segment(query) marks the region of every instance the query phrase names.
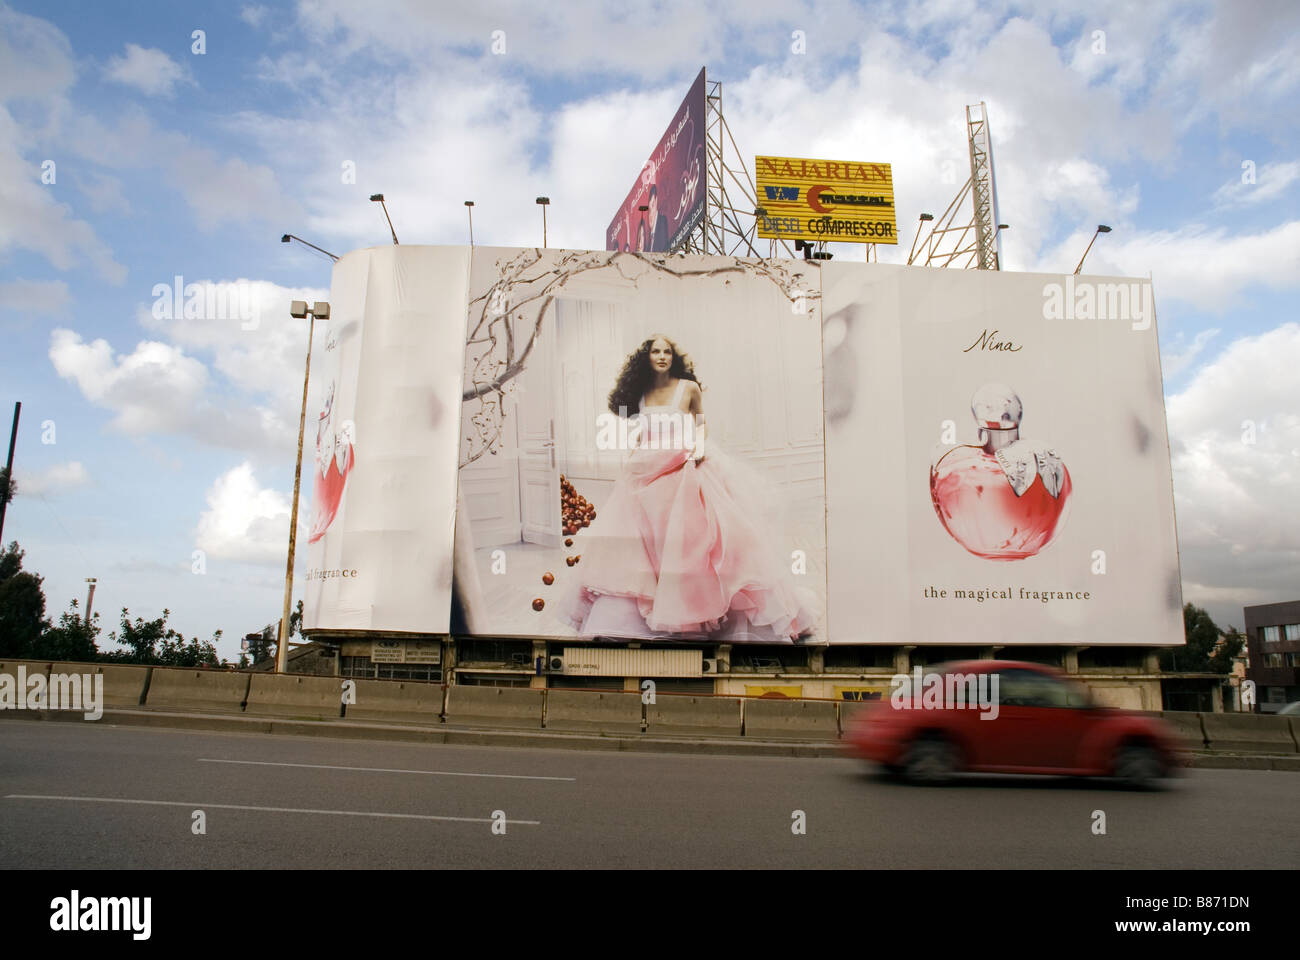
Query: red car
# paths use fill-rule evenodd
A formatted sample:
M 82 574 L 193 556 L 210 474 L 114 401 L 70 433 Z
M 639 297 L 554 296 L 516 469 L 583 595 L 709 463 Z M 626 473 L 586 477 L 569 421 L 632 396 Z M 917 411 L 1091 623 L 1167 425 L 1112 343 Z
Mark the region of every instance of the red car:
M 1112 776 L 1132 786 L 1146 786 L 1177 771 L 1179 749 L 1174 733 L 1157 717 L 1095 705 L 1087 687 L 1057 670 L 1039 664 L 979 659 L 915 669 L 904 684 L 896 680 L 892 694 L 870 705 L 855 717 L 845 736 L 850 752 L 918 783 L 942 783 L 958 772 L 1030 773 L 1078 776 Z

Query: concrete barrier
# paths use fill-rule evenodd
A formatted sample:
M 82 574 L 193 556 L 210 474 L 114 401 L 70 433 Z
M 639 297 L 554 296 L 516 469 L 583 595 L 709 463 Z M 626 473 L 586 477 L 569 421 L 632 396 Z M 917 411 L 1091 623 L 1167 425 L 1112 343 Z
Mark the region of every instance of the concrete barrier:
M 1180 711 L 1161 711 L 1151 715 L 1160 717 L 1172 730 L 1182 744 L 1186 749 L 1201 750 L 1205 749 L 1205 735 L 1202 723 L 1202 715 L 1196 712 Z
M 634 692 L 624 693 L 620 692 L 547 690 L 545 729 L 605 733 L 641 733 L 642 708 L 641 695 Z
M 57 662 L 52 665 L 51 672 L 71 674 L 102 674 L 104 678 L 104 707 L 138 707 L 143 700 L 151 667 L 143 665 L 109 664 L 70 662 Z
M 26 676 L 31 676 L 37 673 L 48 674 L 52 666 L 51 661 L 15 660 L 0 661 L 0 673 L 5 673 L 17 677 L 19 667 L 25 667 Z
M 841 737 L 848 733 L 856 717 L 868 708 L 879 701 L 839 701 L 836 705 L 838 709 L 839 731 Z
M 338 719 L 341 712 L 341 695 L 343 678 L 288 674 L 252 673 L 245 713 L 259 715 L 324 719 Z
M 355 703 L 346 707 L 346 720 L 386 720 L 436 724 L 440 723 L 444 702 L 444 689 L 440 684 L 423 682 L 365 679 L 356 680 Z M 540 702 L 537 712 L 540 727 Z
M 191 709 L 200 711 L 241 712 L 247 696 L 251 674 L 221 670 L 202 670 L 153 667 L 145 705 L 153 709 Z
M 741 731 L 741 702 L 739 698 L 658 694 L 654 703 L 645 705 L 648 735 L 723 737 L 737 737 Z
M 1290 754 L 1297 752 L 1296 742 L 1292 735 L 1288 718 L 1254 714 L 1214 713 L 1201 716 L 1210 751 L 1218 752 Z
M 498 726 L 541 729 L 545 689 L 453 685 L 448 688 L 446 702 L 446 722 L 456 724 Z
M 839 734 L 836 702 L 830 701 L 763 699 L 746 699 L 744 706 L 744 735 L 749 738 L 764 739 L 837 739 Z

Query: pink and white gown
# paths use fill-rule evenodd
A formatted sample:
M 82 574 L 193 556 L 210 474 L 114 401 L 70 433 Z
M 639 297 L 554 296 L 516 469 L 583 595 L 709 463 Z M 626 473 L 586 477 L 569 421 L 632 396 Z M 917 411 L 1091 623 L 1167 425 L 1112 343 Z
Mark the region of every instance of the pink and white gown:
M 691 459 L 690 434 L 681 431 L 643 431 L 608 499 L 580 540 L 579 582 L 559 608 L 559 615 L 583 637 L 702 639 L 721 642 L 790 642 L 810 633 L 816 621 L 816 598 L 810 589 L 795 586 L 785 559 L 791 552 L 770 536 L 773 528 L 763 524 L 774 495 L 753 472 L 706 440 L 703 462 Z M 669 406 L 639 406 L 651 424 L 692 421 L 692 414 L 680 411 L 685 382 L 680 380 Z

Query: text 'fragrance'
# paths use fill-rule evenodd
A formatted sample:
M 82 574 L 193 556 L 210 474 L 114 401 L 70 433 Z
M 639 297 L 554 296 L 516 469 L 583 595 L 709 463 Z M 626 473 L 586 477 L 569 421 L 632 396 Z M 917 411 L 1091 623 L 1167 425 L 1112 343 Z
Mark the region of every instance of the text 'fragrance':
M 1049 544 L 1064 526 L 1072 489 L 1069 473 L 1056 451 L 1035 447 L 1019 437 L 1023 408 L 1018 395 L 1006 385 L 991 382 L 977 389 L 970 405 L 978 426 L 980 445 L 958 445 L 940 454 L 930 468 L 930 486 L 934 509 L 947 532 L 970 553 L 991 560 L 1017 560 L 1032 557 Z

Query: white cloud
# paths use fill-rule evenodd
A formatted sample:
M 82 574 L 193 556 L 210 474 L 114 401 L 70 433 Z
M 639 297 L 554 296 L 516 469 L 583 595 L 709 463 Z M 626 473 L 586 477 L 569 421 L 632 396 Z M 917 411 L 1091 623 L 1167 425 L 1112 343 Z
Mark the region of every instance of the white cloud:
M 1167 345 L 1161 356 L 1162 377 L 1167 381 L 1174 379 L 1192 364 L 1211 340 L 1221 332 L 1218 328 L 1199 331 L 1191 343 L 1187 344 L 1181 332 L 1174 338 L 1174 342 Z
M 47 497 L 78 488 L 89 482 L 89 476 L 83 464 L 77 460 L 51 466 L 43 471 L 29 473 L 19 468 L 15 468 L 15 478 L 19 495 Z
M 1264 164 L 1256 170 L 1254 182 L 1245 184 L 1239 176 L 1217 189 L 1212 198 L 1217 207 L 1227 207 L 1246 205 L 1257 205 L 1274 200 L 1282 195 L 1288 186 L 1300 177 L 1300 161 Z
M 176 84 L 187 78 L 187 71 L 163 51 L 155 48 L 145 48 L 133 43 L 126 43 L 125 55 L 110 57 L 104 72 L 107 79 L 136 89 L 147 95 L 169 97 L 174 95 Z
M 244 22 L 255 28 L 260 27 L 269 10 L 264 6 L 254 4 L 250 4 L 241 8 L 240 15 L 240 19 Z
M 123 184 L 117 177 L 93 171 L 80 171 L 76 178 L 75 185 L 87 199 L 93 212 L 97 214 L 110 213 L 130 214 L 130 206 L 123 193 Z
M 24 314 L 51 315 L 58 315 L 66 312 L 71 300 L 67 284 L 62 281 L 32 281 L 21 279 L 0 284 L 0 310 L 10 310 Z
M 1267 333 L 1235 340 L 1217 359 L 1201 368 L 1182 392 L 1168 398 L 1167 405 L 1183 579 L 1207 597 L 1236 597 L 1235 606 L 1266 599 L 1277 601 L 1293 598 L 1300 578 L 1300 512 L 1294 506 L 1300 484 L 1300 382 L 1294 374 L 1300 367 L 1300 323 L 1286 323 Z M 1224 617 L 1231 613 L 1231 604 L 1220 610 Z
M 1202 309 L 1222 311 L 1231 307 L 1242 292 L 1249 288 L 1293 289 L 1300 284 L 1300 219 L 1255 234 L 1233 234 L 1223 227 L 1208 228 L 1198 223 L 1175 229 L 1140 232 L 1126 237 L 1125 228 L 1116 224 L 1113 234 L 1099 238 L 1086 259 L 1086 272 L 1095 276 L 1153 276 L 1157 304 L 1176 300 Z M 1073 233 L 1054 248 L 1044 252 L 1036 269 L 1048 272 L 1071 272 L 1088 244 L 1092 229 Z
M 290 499 L 284 493 L 259 486 L 251 463 L 244 462 L 217 478 L 206 496 L 207 505 L 198 522 L 195 542 L 209 557 L 256 564 L 283 564 L 286 556 Z M 300 527 L 305 523 L 300 501 Z
M 49 356 L 59 376 L 75 383 L 87 400 L 113 413 L 110 429 L 132 436 L 163 434 L 187 436 L 210 445 L 249 451 L 278 452 L 292 447 L 293 433 L 288 423 L 266 407 L 248 405 L 242 400 L 232 402 L 215 387 L 205 365 L 173 344 L 142 340 L 131 354 L 118 355 L 104 338 L 86 344 L 76 332 L 60 328 L 52 332 Z
M 76 81 L 75 60 L 65 36 L 47 23 L 0 6 L 0 225 L 0 258 L 21 250 L 37 253 L 59 270 L 68 270 L 88 261 L 102 278 L 113 284 L 123 284 L 127 270 L 113 259 L 112 252 L 86 221 L 74 218 L 71 207 L 60 200 L 61 171 L 58 152 L 49 150 L 50 131 L 68 110 L 67 91 Z

